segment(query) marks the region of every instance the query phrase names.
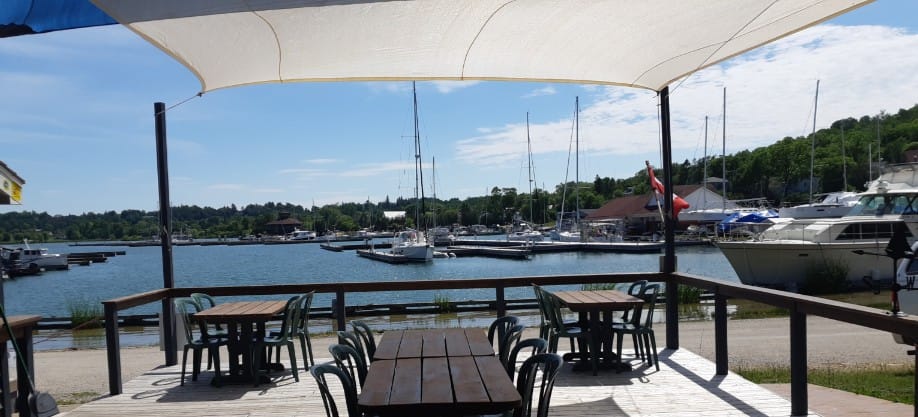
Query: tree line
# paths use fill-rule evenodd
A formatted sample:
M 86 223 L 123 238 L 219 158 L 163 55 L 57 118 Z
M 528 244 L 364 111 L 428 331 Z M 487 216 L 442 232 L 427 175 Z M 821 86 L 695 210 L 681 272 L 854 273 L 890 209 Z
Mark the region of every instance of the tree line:
M 254 204 L 239 208 L 234 205 L 217 208 L 182 205 L 172 208 L 173 230 L 190 234 L 196 238 L 229 238 L 264 233 L 267 224 L 285 213 L 302 222 L 304 228 L 322 233 L 329 231 L 390 230 L 405 226 L 438 225 L 508 224 L 516 213 L 533 223 L 552 224 L 563 206 L 565 211 L 573 210 L 578 199 L 581 208 L 592 209 L 622 195 L 643 194 L 651 191 L 646 170 L 642 169 L 629 178 L 596 177 L 592 182 L 558 184 L 552 189 L 534 189 L 531 196 L 512 187 L 493 187 L 488 195 L 442 200 L 426 199 L 419 220 L 413 216 L 420 201 L 398 197 L 393 203 L 388 197 L 382 202 L 351 202 L 309 207 L 287 203 Z M 851 117 L 836 121 L 813 135 L 783 138 L 771 145 L 724 156 L 707 156 L 708 176 L 715 176 L 726 166 L 728 199 L 764 198 L 775 206 L 809 201 L 810 153 L 815 150 L 813 170 L 817 192 L 858 191 L 873 177 L 877 176 L 881 165 L 906 162 L 908 151 L 918 150 L 918 105 L 891 114 L 883 112 L 875 116 Z M 119 240 L 145 240 L 157 235 L 158 211 L 125 210 L 75 215 L 55 215 L 33 212 L 13 212 L 0 214 L 0 242 L 42 241 Z M 702 184 L 704 175 L 705 158 L 672 164 L 673 184 Z M 405 211 L 409 215 L 403 219 L 386 219 L 383 211 Z

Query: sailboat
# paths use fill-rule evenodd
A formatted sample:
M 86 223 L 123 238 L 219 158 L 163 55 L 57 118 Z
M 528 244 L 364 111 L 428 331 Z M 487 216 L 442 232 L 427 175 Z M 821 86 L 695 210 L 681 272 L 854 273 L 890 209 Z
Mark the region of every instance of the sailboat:
M 532 228 L 531 224 L 524 221 L 518 211 L 514 215 L 512 224 L 507 236 L 507 241 L 530 242 L 535 242 L 544 240 L 542 234 L 536 230 Z M 529 132 L 529 114 L 528 111 L 526 116 L 527 128 L 527 146 L 528 160 L 529 182 L 530 210 L 530 219 L 533 219 L 533 213 L 532 184 L 533 180 L 532 175 L 532 163 L 531 142 Z
M 813 127 L 811 145 L 810 194 L 809 203 L 790 207 L 783 207 L 778 210 L 780 218 L 832 218 L 845 216 L 856 205 L 860 197 L 858 193 L 847 191 L 847 181 L 844 177 L 845 191 L 834 192 L 825 194 L 822 200 L 818 202 L 814 202 L 813 186 L 814 182 L 814 166 L 816 131 L 816 113 L 818 105 L 819 80 L 817 80 L 814 104 Z M 844 130 L 842 126 L 842 133 L 843 165 L 845 160 L 844 149 Z
M 396 234 L 392 241 L 392 248 L 387 251 L 377 251 L 372 248 L 367 250 L 357 250 L 359 256 L 391 263 L 422 262 L 432 261 L 434 253 L 433 246 L 428 240 L 424 233 L 416 229 L 407 228 Z M 415 204 L 415 222 L 420 227 L 422 209 L 424 201 L 423 192 L 423 179 L 418 114 L 416 87 L 413 82 L 414 138 L 415 160 L 415 201 L 419 204 Z
M 575 97 L 574 139 L 575 145 L 575 185 L 574 189 L 575 197 L 575 211 L 572 213 L 565 213 L 564 207 L 564 203 L 566 199 L 566 187 L 562 197 L 562 206 L 561 211 L 558 216 L 555 232 L 551 234 L 552 240 L 567 242 L 581 242 L 580 219 L 579 190 L 579 97 Z M 565 187 L 567 182 L 565 179 Z
M 721 207 L 716 207 L 708 202 L 707 197 L 709 191 L 707 187 L 708 182 L 707 171 L 707 144 L 708 118 L 705 116 L 705 162 L 703 186 L 703 202 L 700 207 L 682 211 L 678 217 L 679 222 L 709 224 L 720 223 L 729 218 L 754 214 L 769 218 L 778 216 L 772 211 L 751 207 L 743 207 L 736 203 L 740 201 L 757 201 L 761 199 L 739 200 L 728 200 L 726 192 L 726 156 L 725 152 L 726 134 L 726 87 L 723 91 L 723 137 L 722 164 L 723 162 L 722 195 L 720 203 L 711 202 Z

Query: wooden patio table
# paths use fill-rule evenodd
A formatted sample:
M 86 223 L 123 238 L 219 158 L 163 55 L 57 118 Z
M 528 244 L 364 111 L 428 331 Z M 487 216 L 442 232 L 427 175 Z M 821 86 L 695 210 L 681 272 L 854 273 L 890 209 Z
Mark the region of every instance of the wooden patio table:
M 16 359 L 17 381 L 17 397 L 15 402 L 19 404 L 18 411 L 21 417 L 31 417 L 31 411 L 28 406 L 28 397 L 32 389 L 28 381 L 29 376 L 34 379 L 34 371 L 32 331 L 41 317 L 37 315 L 8 316 L 8 321 L 23 360 Z M 11 338 L 0 318 L 0 347 L 2 351 L 0 355 L 0 402 L 3 417 L 11 417 L 14 407 L 14 399 L 10 397 L 9 357 L 5 354 L 7 350 L 7 343 Z
M 560 291 L 552 293 L 571 310 L 579 314 L 581 324 L 588 327 L 593 336 L 593 343 L 589 350 L 590 355 L 603 355 L 598 358 L 600 367 L 621 370 L 631 370 L 630 364 L 622 363 L 620 358 L 612 352 L 612 326 L 613 312 L 629 310 L 640 306 L 645 302 L 641 299 L 617 290 L 600 290 L 598 291 Z M 589 358 L 583 357 L 581 361 L 575 366 L 575 370 L 590 370 Z
M 194 314 L 194 318 L 198 320 L 201 326 L 208 324 L 225 324 L 228 330 L 228 349 L 230 353 L 229 372 L 226 376 L 215 377 L 212 383 L 237 383 L 254 382 L 254 378 L 263 378 L 261 382 L 269 382 L 267 377 L 260 375 L 259 371 L 265 368 L 265 363 L 254 364 L 253 353 L 254 341 L 264 337 L 266 322 L 274 318 L 286 308 L 286 301 L 250 301 L 248 302 L 235 302 L 223 303 Z M 283 370 L 282 365 L 276 363 L 271 370 Z M 238 358 L 242 357 L 241 364 Z M 266 355 L 261 356 L 266 359 Z
M 387 331 L 378 346 L 357 403 L 363 412 L 385 416 L 456 416 L 480 414 L 497 414 L 520 407 L 521 398 L 481 329 L 435 329 L 427 330 Z

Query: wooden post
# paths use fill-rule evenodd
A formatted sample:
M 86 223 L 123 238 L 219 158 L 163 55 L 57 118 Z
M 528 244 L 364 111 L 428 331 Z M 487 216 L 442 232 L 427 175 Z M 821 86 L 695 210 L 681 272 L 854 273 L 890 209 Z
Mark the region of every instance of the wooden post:
M 502 317 L 506 315 L 506 311 L 505 290 L 504 286 L 500 285 L 495 287 L 496 293 L 496 303 L 497 317 Z
M 806 416 L 808 412 L 807 371 L 807 340 L 806 317 L 805 313 L 799 312 L 795 304 L 790 313 L 790 338 L 791 386 L 791 416 Z
M 716 375 L 727 375 L 729 368 L 728 353 L 727 308 L 726 297 L 722 295 L 717 291 L 715 295 L 715 310 L 714 314 L 715 324 L 715 343 Z
M 664 236 L 665 242 L 663 263 L 661 272 L 668 273 L 676 272 L 676 263 L 674 237 L 675 217 L 673 213 L 672 154 L 672 143 L 670 121 L 669 96 L 669 90 L 667 85 L 660 92 L 663 166 L 664 202 Z M 678 284 L 669 279 L 666 283 L 666 331 L 667 349 L 679 349 L 678 319 Z
M 163 288 L 174 288 L 174 278 L 173 257 L 171 237 L 172 224 L 168 171 L 166 133 L 165 104 L 157 101 L 154 106 L 159 197 L 159 233 L 162 257 L 163 283 Z M 171 298 L 167 298 L 162 301 L 162 323 L 165 351 L 165 363 L 170 366 L 177 364 L 177 340 Z
M 336 298 L 333 304 L 334 313 L 336 320 L 337 326 L 337 330 L 342 331 L 347 331 L 346 323 L 345 294 L 344 289 L 340 289 L 336 291 Z
M 118 395 L 122 393 L 122 382 L 120 358 L 120 341 L 118 331 L 118 311 L 116 305 L 105 303 L 104 308 L 106 335 L 106 344 L 110 395 Z

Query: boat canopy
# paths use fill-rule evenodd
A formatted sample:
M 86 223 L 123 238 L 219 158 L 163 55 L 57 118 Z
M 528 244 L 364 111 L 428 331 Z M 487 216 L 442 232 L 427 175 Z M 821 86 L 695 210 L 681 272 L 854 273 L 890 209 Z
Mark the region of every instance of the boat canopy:
M 202 92 L 242 85 L 299 81 L 508 80 L 620 85 L 660 91 L 667 85 L 694 72 L 871 2 L 873 0 L 605 0 L 556 1 L 458 0 L 394 1 L 364 0 L 156 0 L 92 0 L 104 12 L 183 64 L 199 78 Z

